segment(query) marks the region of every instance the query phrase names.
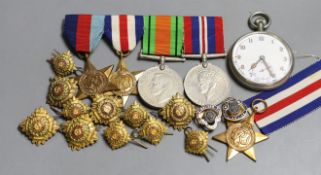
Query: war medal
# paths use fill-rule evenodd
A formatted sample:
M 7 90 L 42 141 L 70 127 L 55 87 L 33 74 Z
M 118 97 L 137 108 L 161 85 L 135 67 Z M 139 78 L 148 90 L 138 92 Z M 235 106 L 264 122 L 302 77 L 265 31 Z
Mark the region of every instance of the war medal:
M 24 134 L 30 139 L 32 143 L 37 145 L 41 145 L 43 144 L 55 134 L 59 128 L 58 124 L 51 115 L 49 115 L 47 110 L 43 107 L 39 107 L 29 116 L 20 123 L 19 127 Z
M 80 99 L 82 99 L 114 89 L 115 88 L 108 84 L 108 78 L 112 71 L 113 67 L 112 65 L 99 70 L 92 64 L 89 58 L 89 54 L 96 48 L 98 44 L 101 39 L 104 32 L 104 16 L 88 15 L 81 14 L 83 15 L 66 15 L 64 23 L 64 35 L 72 48 L 76 52 L 85 59 L 85 65 L 83 74 L 78 76 L 74 78 L 77 83 L 78 81 L 80 91 L 77 96 Z
M 136 101 L 132 104 L 125 110 L 123 119 L 126 124 L 134 129 L 139 128 L 143 125 L 149 116 L 150 116 L 147 110 L 141 105 Z
M 181 77 L 172 69 L 165 65 L 165 61 L 184 61 L 184 58 L 180 58 L 182 54 L 183 36 L 183 17 L 179 16 L 144 16 L 144 33 L 140 58 L 143 59 L 160 61 L 160 65 L 146 70 L 140 78 L 138 82 L 138 89 L 140 97 L 148 104 L 156 108 L 162 108 L 170 99 L 173 96 L 177 93 L 183 94 L 184 90 Z
M 53 79 L 52 78 L 51 83 L 49 89 L 47 98 L 47 102 L 49 105 L 61 108 L 66 101 L 70 99 L 75 95 L 76 95 L 78 87 L 77 86 L 76 82 L 72 79 L 64 77 L 65 78 L 59 77 L 57 77 Z
M 194 117 L 195 111 L 195 107 L 186 99 L 181 95 L 178 92 L 176 95 L 172 97 L 170 101 L 165 105 L 165 107 L 160 110 L 160 115 L 175 129 L 181 130 L 182 129 L 186 128 L 189 123 L 191 122 Z
M 185 136 L 185 151 L 191 154 L 200 155 L 204 156 L 207 161 L 209 162 L 209 158 L 206 156 L 206 152 L 209 151 L 208 148 L 212 149 L 213 151 L 217 152 L 217 150 L 208 144 L 208 133 L 204 131 L 200 130 L 193 130 L 189 127 L 184 130 Z
M 117 121 L 112 123 L 111 123 L 109 127 L 106 128 L 104 132 L 104 136 L 107 142 L 112 149 L 117 149 L 124 146 L 130 142 L 131 141 L 135 144 L 136 144 L 146 149 L 148 148 L 146 147 L 134 139 L 137 139 L 132 137 L 131 137 L 122 121 Z
M 76 66 L 73 59 L 72 55 L 70 51 L 65 51 L 67 52 L 60 53 L 56 51 L 53 55 L 53 57 L 50 61 L 50 62 L 52 65 L 54 71 L 56 75 L 62 77 L 67 76 L 71 74 L 77 70 Z
M 112 122 L 117 121 L 120 119 L 120 114 L 122 106 L 123 107 L 122 103 L 123 105 L 122 99 L 118 96 L 113 95 L 110 91 L 106 93 L 97 95 L 94 96 L 92 106 L 92 118 L 94 122 L 94 123 L 99 124 L 108 125 Z
M 137 71 L 129 72 L 125 63 L 124 58 L 126 56 L 133 50 L 134 50 L 137 44 L 143 35 L 143 26 L 144 28 L 143 20 L 143 16 L 125 15 L 109 15 L 105 17 L 105 25 L 104 29 L 105 31 L 105 35 L 108 41 L 109 41 L 120 58 L 116 72 L 113 72 L 109 78 L 109 80 L 112 86 L 115 87 L 114 93 L 120 96 L 123 96 L 123 103 L 125 104 L 128 98 L 128 95 L 132 94 L 137 95 L 137 89 L 136 82 L 141 75 L 142 71 Z
M 192 68 L 187 74 L 184 81 L 184 86 L 186 94 L 190 100 L 196 104 L 201 106 L 209 104 L 216 105 L 225 99 L 229 94 L 230 88 L 229 79 L 223 70 L 218 67 L 207 62 L 207 59 L 212 58 L 223 57 L 225 56 L 224 49 L 223 22 L 222 17 L 200 16 L 191 16 L 193 17 L 186 16 L 184 19 L 184 52 L 183 57 L 190 58 L 202 58 L 202 64 Z
M 174 135 L 170 133 L 167 133 L 167 126 L 159 120 L 154 118 L 155 117 L 149 117 L 147 120 L 139 130 L 137 134 L 139 135 L 139 138 L 141 138 L 150 143 L 155 145 L 159 144 L 164 135 Z
M 268 137 L 258 132 L 255 132 L 252 125 L 254 124 L 254 113 L 252 113 L 252 115 L 243 121 L 238 123 L 231 122 L 227 122 L 228 130 L 225 132 L 217 135 L 213 137 L 213 139 L 219 141 L 228 145 L 227 156 L 227 160 L 231 159 L 236 155 L 241 152 L 256 162 L 256 158 L 254 148 L 254 144 L 258 143 L 267 139 L 268 139 Z
M 94 124 L 89 116 L 89 114 L 86 114 L 79 117 L 66 121 L 63 125 L 63 131 L 64 133 L 69 146 L 72 150 L 76 150 L 79 151 L 79 150 L 88 146 L 95 143 L 98 139 L 98 136 Z

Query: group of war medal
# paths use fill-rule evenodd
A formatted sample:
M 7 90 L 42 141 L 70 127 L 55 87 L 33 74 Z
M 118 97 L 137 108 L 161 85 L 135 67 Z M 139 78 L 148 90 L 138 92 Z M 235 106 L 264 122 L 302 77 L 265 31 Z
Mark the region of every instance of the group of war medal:
M 164 135 L 172 135 L 167 131 L 169 126 L 179 131 L 183 130 L 185 134 L 185 150 L 189 153 L 203 156 L 208 160 L 206 153 L 210 150 L 217 150 L 208 144 L 208 133 L 214 130 L 222 119 L 227 125 L 227 131 L 217 135 L 212 138 L 228 145 L 227 161 L 239 153 L 243 153 L 253 160 L 256 160 L 253 145 L 268 138 L 263 132 L 254 131 L 254 120 L 258 122 L 255 116 L 263 113 L 270 105 L 267 99 L 252 97 L 250 104 L 228 96 L 230 89 L 229 78 L 222 69 L 207 62 L 209 58 L 227 57 L 232 72 L 240 83 L 249 88 L 259 90 L 275 89 L 285 83 L 292 69 L 293 55 L 287 44 L 282 39 L 265 31 L 271 22 L 266 14 L 258 12 L 251 15 L 249 22 L 252 29 L 257 31 L 241 37 L 232 47 L 227 55 L 224 50 L 223 25 L 222 17 L 204 16 L 150 16 L 128 15 L 111 15 L 103 16 L 83 14 L 65 16 L 63 34 L 71 49 L 61 53 L 56 51 L 49 62 L 56 76 L 51 79 L 47 97 L 47 102 L 55 113 L 65 120 L 61 124 L 43 107 L 36 108 L 34 112 L 20 123 L 19 128 L 35 145 L 42 145 L 58 131 L 63 132 L 69 147 L 73 150 L 79 150 L 95 143 L 98 139 L 97 125 L 105 126 L 103 133 L 104 139 L 112 149 L 117 149 L 131 143 L 147 148 L 141 141 L 142 140 L 154 145 L 159 144 Z M 113 64 L 99 70 L 90 62 L 90 55 L 104 36 L 119 57 L 117 69 L 113 72 Z M 141 59 L 159 61 L 160 64 L 145 71 L 128 71 L 124 59 L 135 47 L 142 38 Z M 184 82 L 174 70 L 165 65 L 165 61 L 185 61 L 186 58 L 202 61 L 200 65 L 194 67 L 188 72 Z M 258 58 L 243 60 L 247 53 L 254 52 L 251 43 L 260 42 L 269 39 L 273 36 L 271 46 L 265 43 L 267 52 L 258 53 Z M 269 48 L 276 47 L 285 61 L 276 65 L 284 65 L 285 74 L 275 71 L 273 60 L 269 61 Z M 139 94 L 142 104 L 136 101 L 124 109 L 128 96 Z M 85 64 L 84 68 L 77 67 L 74 62 L 74 55 L 83 60 Z M 193 120 L 202 129 L 192 129 L 189 125 Z M 148 111 L 144 106 L 160 110 L 157 114 Z M 262 127 L 258 124 L 261 131 L 268 128 Z M 125 125 L 133 129 L 130 133 Z M 90 104 L 83 99 L 90 99 Z M 250 72 L 248 77 L 246 70 Z

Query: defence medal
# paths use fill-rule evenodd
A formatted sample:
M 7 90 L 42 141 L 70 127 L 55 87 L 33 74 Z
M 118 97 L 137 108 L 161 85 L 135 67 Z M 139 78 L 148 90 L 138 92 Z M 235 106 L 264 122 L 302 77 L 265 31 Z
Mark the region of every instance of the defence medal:
M 254 106 L 252 108 L 258 111 L 264 110 L 266 106 L 269 106 L 264 113 L 259 113 L 255 115 L 255 121 L 262 133 L 266 134 L 270 134 L 278 129 L 282 128 L 309 113 L 315 110 L 321 106 L 321 61 L 317 61 L 317 62 L 299 72 L 292 77 L 285 83 L 276 89 L 262 92 L 244 101 L 245 104 Z M 263 99 L 260 101 L 255 101 L 255 99 Z
M 171 133 L 167 133 L 167 127 L 164 123 L 159 120 L 154 118 L 155 117 L 149 117 L 145 123 L 143 125 L 138 131 L 137 133 L 139 137 L 152 144 L 155 145 L 159 144 L 162 139 L 164 135 L 174 135 Z
M 85 62 L 84 73 L 74 78 L 78 83 L 80 91 L 77 96 L 80 100 L 94 95 L 103 93 L 114 88 L 115 87 L 108 86 L 108 78 L 113 70 L 113 65 L 104 68 L 98 71 L 95 66 L 90 62 L 89 55 L 97 46 L 102 37 L 104 30 L 104 16 L 88 15 L 81 14 L 83 15 L 66 15 L 64 23 L 64 34 L 71 48 L 79 54 L 79 56 L 84 56 Z
M 237 123 L 233 122 L 227 122 L 227 124 L 228 128 L 226 132 L 213 136 L 213 139 L 221 142 L 227 144 L 228 147 L 227 152 L 227 160 L 231 159 L 236 155 L 241 152 L 243 153 L 254 161 L 256 161 L 256 159 L 254 147 L 255 144 L 265 140 L 269 138 L 265 135 L 264 135 L 259 132 L 255 132 L 252 125 L 254 124 L 254 113 L 252 113 L 252 115 L 241 122 Z
M 209 104 L 216 105 L 225 99 L 229 94 L 230 88 L 229 79 L 225 72 L 218 67 L 207 62 L 207 59 L 212 58 L 223 57 L 225 56 L 224 49 L 223 22 L 222 17 L 202 16 L 186 16 L 184 19 L 184 52 L 183 57 L 190 58 L 202 58 L 202 64 L 192 68 L 187 74 L 184 81 L 184 86 L 186 94 L 191 101 L 196 104 L 201 106 Z
M 129 72 L 125 63 L 124 58 L 126 56 L 133 50 L 134 50 L 137 44 L 143 35 L 143 16 L 125 15 L 109 15 L 105 17 L 105 25 L 104 29 L 106 38 L 110 42 L 117 54 L 120 58 L 116 71 L 112 73 L 109 79 L 111 86 L 117 90 L 112 91 L 116 94 L 123 97 L 123 103 L 125 104 L 130 94 L 137 95 L 137 89 L 136 82 L 141 75 L 142 71 L 135 71 Z
M 148 148 L 135 140 L 135 138 L 131 137 L 122 121 L 117 121 L 112 123 L 111 123 L 109 127 L 106 128 L 104 132 L 104 136 L 107 142 L 112 149 L 117 149 L 122 147 L 129 143 L 131 141 L 136 144 L 146 149 Z
M 63 125 L 63 131 L 65 135 L 67 141 L 70 148 L 73 150 L 79 151 L 79 150 L 88 146 L 94 143 L 98 140 L 98 136 L 94 124 L 89 116 L 89 114 L 86 114 L 79 117 L 66 121 Z
M 55 134 L 59 128 L 58 124 L 51 115 L 49 115 L 48 111 L 44 108 L 43 107 L 39 107 L 29 116 L 20 123 L 19 128 L 20 128 L 22 133 L 23 133 L 30 139 L 32 143 L 37 145 L 41 145 L 43 144 Z
M 125 111 L 124 113 L 124 117 L 122 118 L 127 125 L 135 129 L 141 127 L 149 117 L 150 116 L 147 110 L 141 105 L 136 101 L 128 107 Z
M 160 65 L 146 70 L 140 78 L 138 82 L 138 90 L 141 98 L 149 105 L 156 108 L 162 108 L 170 99 L 173 96 L 177 93 L 183 94 L 184 90 L 181 77 L 172 69 L 165 65 L 165 61 L 184 61 L 185 59 L 179 57 L 182 55 L 183 39 L 183 17 L 179 16 L 144 16 L 144 33 L 140 58 L 148 60 L 160 61 Z
M 70 99 L 75 95 L 76 95 L 78 88 L 76 82 L 72 79 L 65 77 L 57 77 L 53 79 L 52 78 L 51 83 L 49 89 L 47 98 L 47 102 L 49 105 L 61 108 L 66 101 Z
M 209 148 L 216 152 L 217 152 L 217 150 L 208 144 L 208 133 L 204 131 L 200 130 L 193 130 L 189 127 L 188 127 L 184 130 L 185 136 L 185 149 L 187 153 L 204 156 L 204 157 L 209 163 L 209 159 L 206 154 L 206 152 L 210 151 L 207 149 Z
M 92 106 L 92 118 L 95 124 L 109 125 L 112 122 L 117 121 L 120 119 L 120 115 L 121 109 L 123 105 L 122 99 L 118 96 L 113 95 L 110 91 L 106 93 L 97 95 L 94 96 Z
M 165 105 L 165 107 L 160 110 L 160 115 L 175 129 L 180 130 L 186 128 L 187 126 L 192 120 L 195 116 L 195 107 L 186 99 L 181 95 L 178 92 L 176 95 L 172 97 L 170 101 Z
M 83 115 L 88 113 L 90 109 L 88 105 L 82 101 L 76 98 L 77 97 L 72 97 L 72 98 L 67 101 L 67 102 L 63 104 L 63 109 L 61 113 L 60 114 L 67 119 L 72 119 Z
M 73 59 L 72 55 L 70 51 L 65 51 L 67 52 L 60 53 L 56 51 L 53 55 L 53 57 L 50 61 L 51 64 L 54 71 L 56 75 L 62 77 L 67 76 L 75 72 L 77 69 Z

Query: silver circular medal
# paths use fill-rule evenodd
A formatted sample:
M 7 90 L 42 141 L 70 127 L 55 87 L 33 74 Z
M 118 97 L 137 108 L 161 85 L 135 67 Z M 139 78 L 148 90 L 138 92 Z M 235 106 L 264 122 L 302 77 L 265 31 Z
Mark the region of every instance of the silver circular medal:
M 184 85 L 185 90 L 186 94 L 191 101 L 198 105 L 202 106 L 208 104 L 214 105 L 218 104 L 228 97 L 230 90 L 230 85 L 229 78 L 223 70 L 216 66 L 208 63 L 206 68 L 201 65 L 196 66 L 191 69 L 187 74 L 185 78 Z
M 177 93 L 183 94 L 184 91 L 182 79 L 175 71 L 166 66 L 162 71 L 158 66 L 155 67 L 149 68 L 148 70 L 144 71 L 144 74 L 139 78 L 138 85 L 138 91 L 140 95 L 141 98 L 147 103 L 152 106 L 157 108 L 161 108 L 165 106 L 165 105 L 170 99 L 173 96 Z

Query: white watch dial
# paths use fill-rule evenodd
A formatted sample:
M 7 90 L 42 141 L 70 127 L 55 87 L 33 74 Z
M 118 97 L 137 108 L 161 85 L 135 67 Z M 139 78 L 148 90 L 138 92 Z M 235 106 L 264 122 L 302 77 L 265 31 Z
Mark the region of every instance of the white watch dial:
M 289 74 L 292 69 L 293 60 L 291 51 L 289 49 L 282 41 L 276 37 L 272 35 L 261 33 L 253 33 L 243 38 L 237 42 L 234 46 L 232 53 L 232 62 L 234 65 L 237 72 L 245 79 L 250 82 L 261 85 L 272 85 L 280 81 Z

